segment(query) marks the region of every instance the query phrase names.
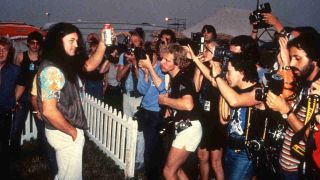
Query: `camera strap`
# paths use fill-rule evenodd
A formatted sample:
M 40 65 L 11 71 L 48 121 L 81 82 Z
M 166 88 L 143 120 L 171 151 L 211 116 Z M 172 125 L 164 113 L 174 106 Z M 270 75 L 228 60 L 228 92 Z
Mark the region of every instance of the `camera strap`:
M 319 100 L 318 96 L 309 96 L 308 99 L 306 114 L 304 125 L 305 125 L 309 122 L 313 115 L 315 111 L 317 105 L 319 101 Z
M 251 122 L 251 115 L 252 107 L 249 107 L 248 110 L 247 121 L 246 125 L 247 124 L 246 128 L 245 141 L 247 144 L 248 140 L 249 129 L 251 125 L 251 124 L 250 120 Z
M 309 125 L 314 126 L 315 118 L 315 110 L 319 101 L 319 98 L 316 96 L 308 96 L 307 100 L 307 104 L 306 115 L 304 123 L 304 127 L 293 135 L 291 142 L 291 151 L 292 155 L 299 159 L 303 159 L 305 155 L 305 150 L 301 147 L 300 147 L 299 143 L 304 137 L 305 133 L 309 126 Z

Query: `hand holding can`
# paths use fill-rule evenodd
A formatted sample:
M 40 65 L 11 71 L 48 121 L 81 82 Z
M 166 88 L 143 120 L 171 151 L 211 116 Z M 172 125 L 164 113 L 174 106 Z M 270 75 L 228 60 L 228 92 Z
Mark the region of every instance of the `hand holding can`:
M 105 31 L 104 29 L 104 41 L 106 46 L 111 46 L 112 44 L 112 28 L 110 24 L 105 24 L 104 27 Z

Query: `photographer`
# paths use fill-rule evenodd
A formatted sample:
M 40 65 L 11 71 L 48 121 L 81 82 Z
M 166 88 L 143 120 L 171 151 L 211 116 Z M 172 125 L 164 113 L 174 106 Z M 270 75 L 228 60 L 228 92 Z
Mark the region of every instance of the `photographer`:
M 153 180 L 160 179 L 161 175 L 162 159 L 163 152 L 161 138 L 159 132 L 162 125 L 163 119 L 160 106 L 158 100 L 158 95 L 165 92 L 165 75 L 161 72 L 160 65 L 156 51 L 153 50 L 156 48 L 151 48 L 151 43 L 146 43 L 145 49 L 146 53 L 146 59 L 140 59 L 138 64 L 139 68 L 139 75 L 137 89 L 143 96 L 141 103 L 141 108 L 139 114 L 139 120 L 143 132 L 145 143 L 144 159 L 145 169 L 145 174 L 148 180 Z
M 163 172 L 164 172 L 165 179 L 186 179 L 188 178 L 182 169 L 182 166 L 187 159 L 190 153 L 195 151 L 201 139 L 202 134 L 202 130 L 196 108 L 197 106 L 197 99 L 194 85 L 191 79 L 187 78 L 183 70 L 188 66 L 190 62 L 186 56 L 186 51 L 182 46 L 171 44 L 161 51 L 162 58 L 161 63 L 161 69 L 164 73 L 168 73 L 171 79 L 170 84 L 170 94 L 163 94 L 159 95 L 159 104 L 163 105 L 167 107 L 165 118 L 171 116 L 175 123 L 176 135 L 168 155 Z
M 138 63 L 135 57 L 131 47 L 135 48 L 139 47 L 143 47 L 143 39 L 138 31 L 130 31 L 130 42 L 128 50 L 120 55 L 119 60 L 119 64 L 117 72 L 116 80 L 121 82 L 121 84 L 123 91 L 123 112 L 129 117 L 133 117 L 137 111 L 137 107 L 139 107 L 142 99 L 141 94 L 137 91 L 138 75 Z M 136 163 L 136 170 L 142 169 L 143 165 L 143 159 L 144 145 L 143 132 L 138 132 L 137 144 Z
M 294 101 L 288 102 L 281 96 L 277 96 L 271 92 L 268 93 L 266 103 L 271 109 L 282 114 L 283 119 L 285 119 L 289 126 L 285 133 L 285 138 L 279 160 L 281 167 L 283 179 L 297 179 L 301 178 L 298 167 L 301 162 L 295 155 L 296 153 L 291 148 L 292 139 L 293 135 L 304 127 L 307 116 L 311 116 L 307 112 L 311 110 L 308 106 L 310 99 L 307 93 L 311 83 L 319 79 L 319 62 L 320 56 L 319 52 L 320 46 L 320 41 L 319 34 L 315 33 L 305 33 L 290 41 L 288 43 L 287 47 L 289 51 L 289 55 L 286 59 L 284 55 L 282 59 L 288 66 L 283 66 L 283 70 L 292 70 L 294 73 L 300 86 L 299 91 Z M 304 152 L 305 148 L 305 142 L 303 137 L 297 144 Z M 309 133 L 309 127 L 305 132 L 305 137 L 307 137 Z M 281 48 L 281 53 L 286 50 L 285 48 Z M 316 108 L 314 112 L 318 112 Z
M 257 109 L 264 109 L 263 104 L 255 99 L 255 90 L 260 86 L 257 82 L 258 75 L 251 56 L 243 53 L 235 54 L 233 58 L 231 58 L 228 64 L 228 70 L 226 76 L 226 82 L 220 75 L 221 71 L 220 67 L 214 62 L 212 67 L 213 85 L 217 86 L 222 96 L 230 106 L 231 108 L 229 121 L 227 127 L 227 136 L 228 134 L 227 146 L 225 152 L 225 173 L 226 179 L 252 179 L 253 171 L 252 161 L 250 160 L 246 150 L 245 144 L 248 139 L 248 134 L 250 122 L 256 121 L 259 119 L 253 119 L 249 114 L 253 113 Z
M 225 152 L 225 179 L 250 179 L 253 175 L 253 167 L 246 150 L 245 142 L 248 134 L 247 133 L 249 121 L 254 121 L 257 119 L 249 119 L 248 113 L 252 113 L 250 109 L 264 109 L 263 104 L 255 99 L 255 90 L 260 86 L 257 82 L 258 76 L 253 57 L 255 57 L 244 53 L 237 53 L 229 60 L 226 77 L 226 81 L 222 78 L 220 65 L 219 62 L 212 62 L 212 77 L 210 77 L 213 86 L 218 88 L 222 96 L 231 107 L 230 116 L 228 120 L 227 131 L 228 138 L 227 145 Z M 201 66 L 200 60 L 192 53 L 191 53 L 194 61 L 195 62 Z
M 176 43 L 176 37 L 175 32 L 170 29 L 163 29 L 158 36 L 158 40 L 156 41 L 157 43 L 156 51 L 158 52 L 158 56 L 160 56 L 160 49 L 164 46 L 168 46 L 170 44 Z
M 214 49 L 217 45 L 217 43 L 215 41 L 217 37 L 216 30 L 212 25 L 204 25 L 201 31 L 201 33 L 204 38 L 204 45 L 206 50 L 212 53 L 213 51 L 214 53 Z
M 196 90 L 199 94 L 199 100 L 201 109 L 199 109 L 201 116 L 201 121 L 203 134 L 197 153 L 199 161 L 200 175 L 202 180 L 209 179 L 209 169 L 211 166 L 214 171 L 216 180 L 224 179 L 224 176 L 222 164 L 222 148 L 224 147 L 226 134 L 224 126 L 220 124 L 219 119 L 219 102 L 220 94 L 218 89 L 212 86 L 208 79 L 203 77 L 203 75 L 197 67 L 196 67 L 194 75 L 194 81 Z M 204 42 L 205 47 L 202 53 L 201 59 L 208 68 L 209 64 L 208 61 L 212 59 L 213 55 L 212 53 L 216 46 L 217 45 L 214 40 L 216 39 L 216 31 L 214 27 L 210 25 L 205 25 L 202 29 L 202 34 L 204 38 Z

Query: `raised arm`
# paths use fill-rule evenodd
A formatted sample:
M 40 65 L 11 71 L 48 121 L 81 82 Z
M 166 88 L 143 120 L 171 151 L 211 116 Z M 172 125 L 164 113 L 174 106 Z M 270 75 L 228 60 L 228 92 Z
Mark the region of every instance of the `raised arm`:
M 105 44 L 104 43 L 104 30 L 101 31 L 101 36 L 96 52 L 85 62 L 84 67 L 84 71 L 85 71 L 89 72 L 94 70 L 98 67 L 102 60 L 103 59 L 106 48 Z

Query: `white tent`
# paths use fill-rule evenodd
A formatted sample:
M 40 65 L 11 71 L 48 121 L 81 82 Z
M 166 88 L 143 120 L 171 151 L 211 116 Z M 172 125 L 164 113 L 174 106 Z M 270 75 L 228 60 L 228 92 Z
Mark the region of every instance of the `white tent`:
M 207 18 L 193 26 L 183 31 L 183 32 L 187 37 L 191 37 L 191 33 L 200 32 L 203 26 L 203 25 L 207 24 L 212 25 L 216 28 L 217 33 L 221 33 L 226 34 L 233 36 L 242 35 L 250 35 L 252 30 L 252 26 L 249 22 L 249 21 L 248 17 L 252 11 L 248 10 L 231 8 L 226 7 L 219 10 L 219 11 L 215 12 L 213 16 Z M 271 41 L 271 37 L 269 36 L 267 32 L 265 32 L 260 39 L 260 40 L 267 41 Z M 270 29 L 268 31 L 272 36 L 274 31 L 274 30 Z M 260 35 L 264 30 L 265 29 L 262 29 L 258 31 Z

